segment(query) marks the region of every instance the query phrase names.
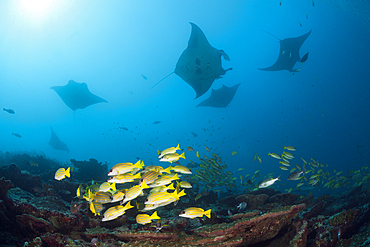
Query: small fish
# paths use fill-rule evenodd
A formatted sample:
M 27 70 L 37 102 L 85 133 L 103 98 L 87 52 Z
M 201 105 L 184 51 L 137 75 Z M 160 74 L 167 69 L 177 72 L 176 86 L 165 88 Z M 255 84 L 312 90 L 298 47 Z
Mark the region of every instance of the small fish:
M 288 170 L 288 168 L 284 166 L 283 166 L 278 167 L 282 170 Z
M 154 121 L 153 124 L 157 124 L 162 123 L 162 121 Z
M 240 175 L 241 185 L 243 184 L 243 177 L 244 176 Z
M 16 133 L 12 133 L 12 135 L 14 135 L 16 137 L 21 138 L 22 136 L 20 134 Z
M 55 179 L 57 180 L 61 180 L 65 178 L 66 176 L 69 177 L 70 177 L 70 167 L 68 167 L 67 170 L 64 168 L 60 168 L 56 171 L 55 175 Z
M 304 171 L 296 171 L 292 173 L 288 176 L 288 180 L 296 180 L 300 179 L 301 174 L 304 174 Z
M 166 149 L 162 151 L 157 150 L 158 152 L 158 159 L 160 159 L 164 156 L 168 154 L 171 154 L 176 153 L 177 150 L 180 150 L 179 145 L 178 143 L 177 147 L 171 147 Z
M 202 194 L 200 193 L 199 192 L 195 198 L 195 202 L 202 197 Z
M 141 74 L 141 75 L 143 79 L 147 80 L 147 77 L 145 75 Z
M 284 161 L 280 161 L 279 163 L 285 166 L 288 166 L 289 168 L 290 164 L 291 163 Z
M 232 151 L 231 154 L 233 156 L 237 154 L 237 151 Z
M 237 171 L 241 171 L 245 170 L 245 168 L 238 168 Z
M 298 22 L 300 26 L 301 28 L 302 26 L 302 25 L 298 20 Z
M 9 113 L 10 114 L 15 114 L 15 111 L 13 109 L 9 109 L 3 108 L 3 111 L 5 111 Z
M 305 184 L 302 182 L 300 184 L 299 182 L 296 186 L 296 188 L 298 188 L 302 186 L 303 185 Z
M 306 14 L 306 19 L 308 19 L 308 14 Z
M 125 206 L 120 205 L 112 207 L 111 207 L 107 210 L 106 210 L 104 214 L 104 219 L 103 217 L 102 221 L 107 221 L 115 219 L 125 214 L 125 211 L 129 209 L 135 207 L 131 205 L 129 201 Z
M 199 151 L 196 151 L 196 157 L 199 158 Z
M 82 189 L 83 191 L 82 185 L 80 184 L 76 192 L 77 197 L 80 199 L 82 199 L 82 193 L 83 195 Z
M 111 203 L 121 201 L 124 199 L 125 194 L 127 190 L 128 189 L 121 189 L 123 190 L 116 191 L 113 195 L 113 197 Z
M 262 161 L 260 157 L 258 156 L 257 156 L 259 163 L 262 163 Z
M 155 171 L 148 171 L 150 172 L 146 172 L 142 177 L 139 183 L 140 186 L 142 182 L 144 179 L 147 185 L 151 184 L 157 179 L 160 174 L 161 173 L 159 173 Z
M 38 164 L 33 161 L 29 161 L 29 163 L 31 166 L 38 167 Z
M 276 177 L 278 178 L 269 178 L 263 181 L 259 186 L 259 188 L 264 188 L 268 187 L 272 185 L 277 181 L 279 180 L 280 182 L 280 176 Z
M 185 181 L 181 181 L 179 184 L 181 188 L 192 188 L 192 186 L 189 182 Z
M 208 147 L 204 144 L 203 144 L 207 151 L 208 153 L 210 151 Z
M 281 159 L 281 158 L 278 154 L 274 153 L 270 153 L 269 151 L 268 155 L 276 159 Z
M 187 149 L 189 151 L 193 151 L 193 148 L 190 146 L 188 146 Z
M 175 165 L 177 166 L 172 167 L 172 170 L 178 173 L 187 174 L 192 174 L 191 170 L 188 167 L 180 165 Z
M 245 202 L 241 202 L 237 207 L 238 210 L 243 210 L 247 205 L 247 203 Z
M 144 180 L 141 185 L 137 185 L 132 187 L 126 191 L 125 197 L 123 201 L 122 200 L 121 205 L 128 201 L 132 200 L 136 198 L 142 193 L 143 189 L 145 189 L 149 188 L 149 187 Z
M 55 228 L 59 229 L 60 227 L 60 225 L 57 219 L 55 218 L 57 217 L 51 216 L 50 215 L 49 220 Z
M 315 5 L 314 0 L 312 0 L 312 4 L 314 8 Z
M 70 212 L 73 214 L 77 214 L 82 204 L 82 203 L 80 204 L 76 203 L 72 203 L 70 207 Z
M 162 157 L 159 161 L 165 162 L 169 162 L 171 163 L 177 161 L 181 158 L 186 159 L 185 156 L 184 152 L 180 155 L 176 153 L 167 154 Z
M 292 146 L 284 146 L 284 149 L 291 151 L 296 151 L 296 148 Z
M 282 1 L 280 1 L 279 5 L 281 6 L 282 5 Z
M 192 132 L 190 133 L 192 133 L 194 138 L 198 136 L 196 133 Z
M 198 217 L 203 217 L 205 215 L 209 218 L 211 218 L 211 209 L 204 211 L 202 208 L 190 207 L 181 212 L 179 215 L 181 217 L 191 218 L 192 219 Z
M 161 218 L 157 215 L 157 211 L 156 211 L 150 216 L 146 214 L 138 214 L 136 217 L 136 222 L 139 224 L 146 225 L 144 224 L 151 223 L 153 219 L 159 219 Z
M 134 164 L 129 162 L 123 163 L 119 163 L 113 166 L 110 170 L 108 174 L 108 176 L 113 176 L 123 174 L 131 171 L 135 169 L 135 168 L 140 169 L 144 167 L 144 163 L 143 162 L 139 160 Z
M 104 192 L 108 192 L 111 188 L 114 191 L 116 191 L 116 187 L 114 181 L 113 183 L 105 182 L 101 184 L 98 191 Z

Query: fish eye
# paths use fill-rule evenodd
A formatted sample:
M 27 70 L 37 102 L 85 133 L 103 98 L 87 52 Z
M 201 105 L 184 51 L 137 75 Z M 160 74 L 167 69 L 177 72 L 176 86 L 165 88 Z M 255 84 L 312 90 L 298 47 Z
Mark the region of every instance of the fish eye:
M 179 214 L 185 214 L 185 211 L 183 211 Z

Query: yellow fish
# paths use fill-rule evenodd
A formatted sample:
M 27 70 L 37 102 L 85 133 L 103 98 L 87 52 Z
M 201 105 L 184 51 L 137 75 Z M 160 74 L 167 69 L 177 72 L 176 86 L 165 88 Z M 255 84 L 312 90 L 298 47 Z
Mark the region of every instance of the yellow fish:
M 202 194 L 200 193 L 199 192 L 195 198 L 195 202 L 202 197 Z
M 144 179 L 147 185 L 148 185 L 152 183 L 158 178 L 159 174 L 158 172 L 154 171 L 150 171 L 146 173 L 142 176 L 142 177 L 140 181 L 139 185 L 141 184 Z
M 120 205 L 112 207 L 105 211 L 104 216 L 105 217 L 101 220 L 103 221 L 107 221 L 115 219 L 119 217 L 124 214 L 125 214 L 125 211 L 133 207 L 130 203 L 129 201 L 125 206 Z
M 128 162 L 126 163 L 119 163 L 112 167 L 109 172 L 108 175 L 109 176 L 113 176 L 123 174 L 131 171 L 136 168 L 139 169 L 143 168 L 144 167 L 144 163 L 143 162 L 139 160 L 134 164 Z
M 288 168 L 284 166 L 283 166 L 278 167 L 282 170 L 288 170 Z
M 186 194 L 183 189 L 180 193 L 179 192 L 178 194 L 176 189 L 175 191 L 171 193 L 165 192 L 160 192 L 154 193 L 149 195 L 145 201 L 144 204 L 160 204 L 169 201 L 173 199 L 179 200 L 179 197 L 186 195 Z
M 238 168 L 237 171 L 242 171 L 246 168 Z
M 65 178 L 66 177 L 70 177 L 70 167 L 68 167 L 67 170 L 64 168 L 60 168 L 56 171 L 55 175 L 55 179 L 57 180 L 61 180 Z
M 196 157 L 199 158 L 199 151 L 196 151 Z
M 296 148 L 292 146 L 284 146 L 284 149 L 286 149 L 290 151 L 296 151 Z
M 208 147 L 204 144 L 203 144 L 208 152 L 210 151 Z
M 98 191 L 104 192 L 108 192 L 111 188 L 114 191 L 116 191 L 116 188 L 115 183 L 113 183 L 105 182 L 101 184 Z
M 156 211 L 150 216 L 146 214 L 138 214 L 136 217 L 136 222 L 139 224 L 146 225 L 144 224 L 151 223 L 153 219 L 159 219 L 161 218 L 157 215 L 157 211 Z
M 172 167 L 172 170 L 178 173 L 187 174 L 192 174 L 191 170 L 188 167 L 180 165 L 176 165 L 175 167 Z
M 159 155 L 158 158 L 159 159 L 160 159 L 164 156 L 170 154 L 176 153 L 177 150 L 180 150 L 179 145 L 178 143 L 177 147 L 174 147 L 168 148 L 160 152 L 161 151 L 157 150 Z
M 233 156 L 237 154 L 237 151 L 232 151 L 231 154 Z
M 181 217 L 191 218 L 192 219 L 198 217 L 203 217 L 205 215 L 209 218 L 211 218 L 211 209 L 204 211 L 202 208 L 190 207 L 181 212 L 179 215 Z
M 146 184 L 144 180 L 141 185 L 137 185 L 132 187 L 126 191 L 125 198 L 122 202 L 122 204 L 126 202 L 134 199 L 140 195 L 143 189 L 149 188 L 147 184 Z
M 114 203 L 112 202 L 117 202 L 123 200 L 126 192 L 128 190 L 126 189 L 121 189 L 123 190 L 116 191 L 113 195 L 112 201 L 110 202 Z
M 268 155 L 276 159 L 281 159 L 281 158 L 278 154 L 274 153 L 270 153 L 269 151 Z
M 176 153 L 168 154 L 167 154 L 162 157 L 161 158 L 159 161 L 166 162 L 170 162 L 170 163 L 178 161 L 181 158 L 186 159 L 185 156 L 184 152 L 180 155 Z
M 141 175 L 142 174 L 138 173 L 134 175 L 131 173 L 123 173 L 125 174 L 116 175 L 107 180 L 109 181 L 107 182 L 113 183 L 117 183 L 122 184 L 128 182 L 132 182 L 136 179 L 140 179 Z
M 192 188 L 192 186 L 189 182 L 185 181 L 181 181 L 179 184 L 181 188 Z

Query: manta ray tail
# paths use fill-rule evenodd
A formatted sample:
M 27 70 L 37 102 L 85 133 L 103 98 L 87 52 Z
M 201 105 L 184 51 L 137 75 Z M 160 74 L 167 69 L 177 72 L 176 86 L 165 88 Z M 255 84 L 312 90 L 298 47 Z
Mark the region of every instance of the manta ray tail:
M 261 30 L 269 34 L 274 37 L 280 41 L 282 40 L 280 39 L 276 36 L 269 32 L 264 30 Z
M 164 80 L 174 73 L 175 72 L 172 72 L 166 76 L 159 81 L 153 86 L 152 85 L 151 89 L 155 87 L 157 85 L 162 81 Z

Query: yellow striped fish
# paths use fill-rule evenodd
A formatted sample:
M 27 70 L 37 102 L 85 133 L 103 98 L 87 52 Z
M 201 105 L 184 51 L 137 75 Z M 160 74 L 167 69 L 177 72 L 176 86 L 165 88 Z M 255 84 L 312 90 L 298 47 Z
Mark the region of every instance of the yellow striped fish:
M 140 186 L 142 182 L 144 179 L 147 185 L 151 184 L 158 178 L 159 174 L 158 172 L 154 171 L 148 171 L 150 172 L 146 172 L 142 177 L 139 184 Z
M 125 206 L 120 205 L 112 207 L 105 211 L 104 216 L 105 217 L 101 220 L 103 221 L 107 221 L 115 219 L 125 214 L 125 211 L 133 207 L 132 204 L 131 206 L 129 201 Z
M 104 192 L 108 192 L 111 188 L 114 191 L 116 191 L 116 188 L 115 183 L 113 183 L 105 182 L 101 184 L 98 191 Z
M 284 149 L 291 151 L 296 151 L 296 148 L 292 146 L 284 146 Z
M 179 215 L 181 217 L 191 218 L 192 219 L 198 217 L 203 217 L 205 215 L 209 218 L 211 218 L 211 209 L 204 211 L 202 208 L 190 207 L 181 212 Z
M 281 158 L 278 154 L 274 153 L 270 153 L 269 151 L 268 155 L 276 159 L 281 159 Z
M 100 204 L 110 203 L 112 200 L 110 193 L 106 192 L 97 192 L 96 194 L 92 196 L 92 201 L 102 203 Z
M 282 170 L 288 170 L 288 168 L 284 166 L 283 166 L 278 167 Z
M 140 160 L 133 164 L 128 162 L 126 163 L 119 163 L 112 167 L 109 172 L 108 175 L 109 176 L 111 176 L 123 174 L 131 171 L 136 168 L 138 169 L 142 169 L 140 168 L 144 167 L 144 163 Z
M 126 192 L 128 190 L 126 189 L 121 189 L 123 190 L 116 191 L 113 195 L 112 201 L 110 202 L 114 203 L 112 202 L 117 202 L 123 200 Z
M 184 152 L 181 154 L 174 153 L 170 154 L 167 154 L 162 157 L 159 161 L 164 162 L 170 162 L 172 165 L 172 162 L 176 162 L 177 161 L 181 158 L 186 159 L 185 157 L 185 153 Z
M 192 188 L 192 186 L 189 182 L 185 181 L 181 181 L 179 184 L 180 187 L 183 188 Z
M 186 194 L 183 189 L 180 193 L 179 192 L 178 194 L 176 189 L 175 191 L 171 193 L 165 192 L 161 192 L 153 193 L 149 195 L 144 203 L 145 204 L 158 204 L 166 202 L 173 199 L 179 200 L 179 197 L 186 195 Z
M 179 178 L 177 174 L 173 175 L 175 176 L 166 175 L 162 176 L 154 181 L 151 185 L 148 186 L 151 188 L 152 188 L 160 186 L 166 185 L 170 183 L 174 180 L 180 179 Z
M 150 192 L 150 194 L 158 192 L 164 192 L 168 190 L 173 190 L 175 189 L 172 183 L 167 186 L 162 186 L 156 187 L 150 190 L 149 194 Z
M 65 178 L 66 177 L 70 177 L 70 167 L 68 167 L 67 170 L 64 168 L 60 168 L 56 171 L 55 175 L 55 179 L 60 181 L 61 180 Z
M 168 173 L 169 175 L 172 168 L 170 165 L 168 168 L 164 169 L 164 168 L 160 166 L 151 165 L 146 167 L 142 170 L 142 173 L 145 173 L 151 171 L 155 171 L 161 174 L 164 173 Z
M 180 165 L 175 165 L 177 166 L 172 167 L 172 170 L 178 173 L 187 174 L 192 174 L 191 170 L 188 167 Z
M 121 184 L 124 183 L 128 182 L 132 182 L 136 179 L 140 179 L 141 175 L 142 174 L 138 173 L 134 175 L 131 173 L 123 173 L 125 174 L 116 175 L 112 177 L 107 181 L 109 182 L 113 182 Z
M 137 185 L 132 187 L 126 191 L 125 197 L 121 204 L 122 204 L 126 202 L 134 199 L 139 196 L 142 192 L 143 189 L 149 188 L 147 184 L 146 184 L 144 180 L 141 185 Z
M 162 151 L 157 150 L 159 157 L 158 155 L 158 159 L 160 159 L 164 156 L 170 154 L 176 153 L 177 150 L 180 150 L 179 145 L 178 143 L 177 147 L 174 147 L 168 148 Z
M 161 218 L 157 215 L 157 211 L 156 211 L 150 216 L 146 214 L 138 214 L 136 217 L 136 222 L 139 224 L 146 225 L 144 224 L 151 223 L 153 219 L 159 219 Z

